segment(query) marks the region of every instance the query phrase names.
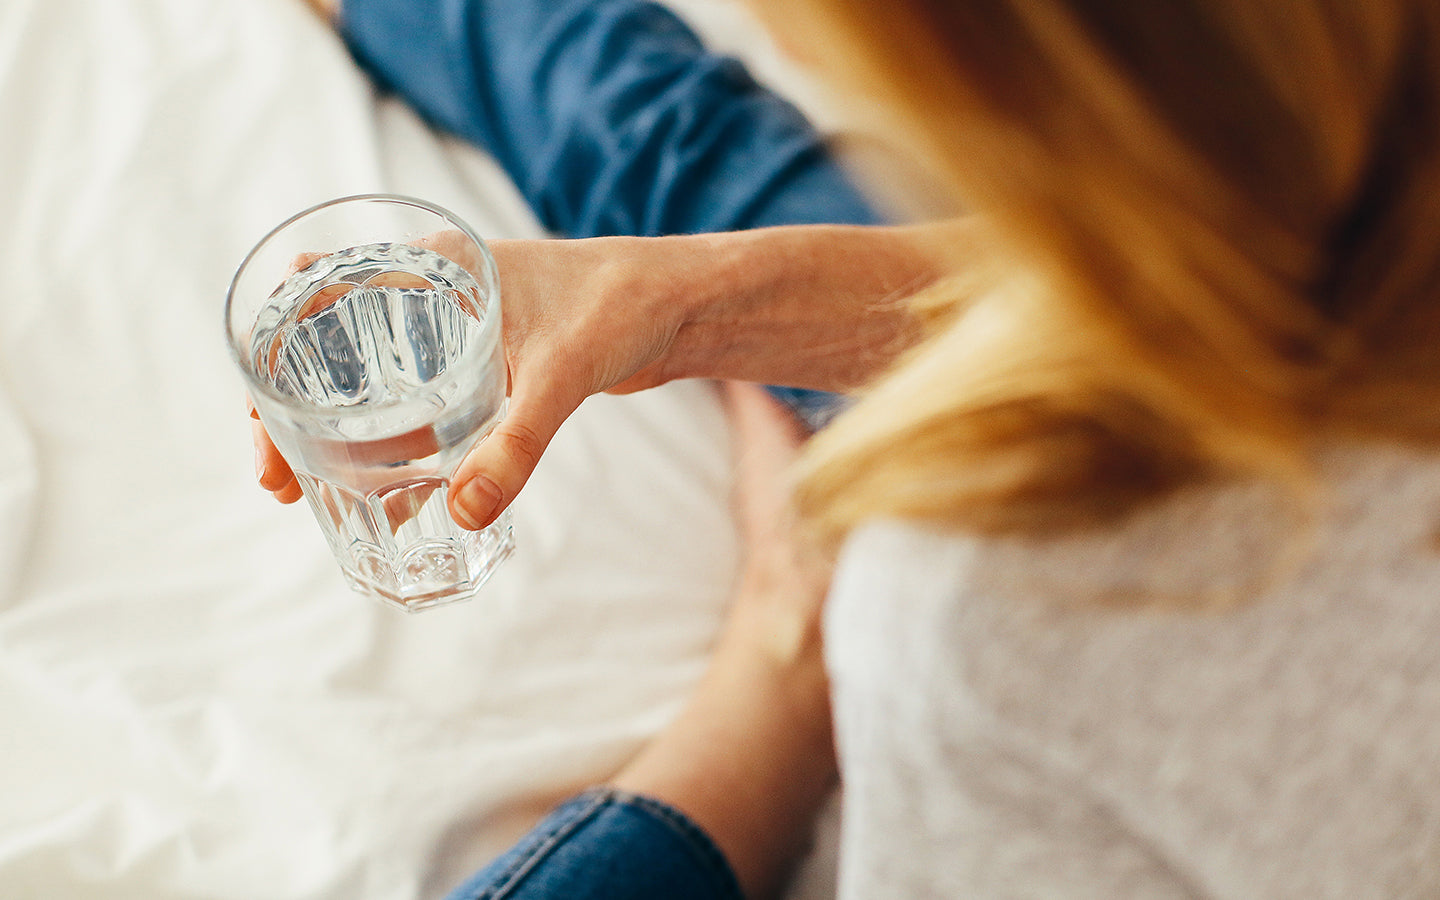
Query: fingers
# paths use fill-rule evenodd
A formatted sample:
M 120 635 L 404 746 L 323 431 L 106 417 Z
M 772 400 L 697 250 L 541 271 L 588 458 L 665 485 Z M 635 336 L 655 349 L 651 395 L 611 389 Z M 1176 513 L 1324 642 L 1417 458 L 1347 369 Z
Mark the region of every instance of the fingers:
M 284 487 L 273 492 L 273 495 L 277 501 L 283 504 L 292 504 L 299 500 L 303 495 L 300 485 L 297 480 L 293 479 Z
M 793 415 L 757 385 L 732 382 L 724 384 L 723 397 L 731 422 L 736 450 L 735 503 L 740 526 L 748 534 L 753 536 L 774 529 L 783 515 L 790 494 L 789 470 L 806 435 L 804 428 Z
M 804 425 L 782 405 L 757 385 L 741 382 L 726 382 L 723 386 L 723 397 L 734 426 L 743 443 L 765 453 L 793 458 L 807 435 Z
M 301 495 L 300 487 L 290 467 L 276 447 L 258 417 L 251 402 L 247 399 L 251 420 L 252 439 L 255 449 L 256 477 L 261 487 L 272 493 L 279 502 L 286 504 L 297 502 Z
M 300 497 L 299 485 L 290 467 L 273 444 L 263 426 L 257 421 L 252 423 L 252 436 L 256 452 L 256 471 L 257 479 L 261 487 L 275 495 L 276 499 L 283 503 L 292 503 Z
M 830 576 L 830 562 L 810 544 L 796 522 L 792 505 L 790 471 L 806 431 L 794 416 L 757 385 L 731 383 L 724 386 L 724 398 L 730 418 L 735 448 L 734 509 L 741 546 L 741 566 L 727 638 L 761 651 L 763 656 L 787 668 L 817 655 L 821 644 L 820 615 Z
M 529 393 L 512 395 L 511 408 L 505 419 L 469 453 L 457 468 L 447 500 L 451 516 L 463 527 L 474 531 L 488 526 L 508 507 L 533 472 L 550 441 L 564 420 L 576 409 L 583 398 L 554 390 L 545 385 L 536 385 Z
M 292 275 L 309 266 L 316 261 L 322 258 L 325 254 L 317 252 L 305 252 L 297 255 L 290 263 L 287 270 L 287 275 Z
M 483 281 L 482 274 L 486 268 L 478 249 L 470 238 L 464 232 L 451 229 L 430 234 L 411 242 L 414 246 L 431 250 L 447 258 L 468 271 L 478 279 Z

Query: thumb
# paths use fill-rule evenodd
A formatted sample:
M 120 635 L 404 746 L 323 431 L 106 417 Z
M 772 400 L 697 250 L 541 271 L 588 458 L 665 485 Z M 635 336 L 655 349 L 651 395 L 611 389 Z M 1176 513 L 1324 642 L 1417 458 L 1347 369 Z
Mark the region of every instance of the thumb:
M 469 452 L 456 469 L 446 503 L 453 519 L 463 527 L 473 531 L 488 526 L 508 507 L 530 476 L 560 425 L 577 408 L 582 397 L 573 401 L 551 394 L 544 398 L 517 395 L 511 399 L 511 407 L 505 418 Z

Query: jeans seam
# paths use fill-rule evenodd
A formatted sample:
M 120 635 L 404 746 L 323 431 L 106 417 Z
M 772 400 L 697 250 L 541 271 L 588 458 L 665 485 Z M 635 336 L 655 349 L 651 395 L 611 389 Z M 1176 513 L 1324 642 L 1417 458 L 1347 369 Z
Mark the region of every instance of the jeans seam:
M 504 900 L 545 857 L 568 836 L 593 817 L 610 801 L 608 796 L 596 793 L 587 799 L 585 805 L 575 812 L 573 816 L 551 832 L 529 852 L 515 862 L 496 885 L 475 896 L 472 900 Z
M 744 900 L 727 858 L 711 838 L 682 812 L 657 799 L 613 788 L 596 788 L 579 795 L 565 805 L 574 807 L 564 819 L 541 837 L 530 850 L 518 858 L 483 891 L 469 896 L 467 900 L 504 900 L 521 887 L 528 876 L 565 841 L 610 806 L 629 807 L 648 814 L 652 821 L 679 839 L 703 869 L 717 882 L 728 897 Z
M 610 798 L 645 809 L 666 826 L 707 866 L 712 874 L 727 886 L 729 893 L 739 900 L 742 896 L 729 862 L 712 838 L 682 812 L 659 800 L 643 795 L 611 789 L 607 792 Z

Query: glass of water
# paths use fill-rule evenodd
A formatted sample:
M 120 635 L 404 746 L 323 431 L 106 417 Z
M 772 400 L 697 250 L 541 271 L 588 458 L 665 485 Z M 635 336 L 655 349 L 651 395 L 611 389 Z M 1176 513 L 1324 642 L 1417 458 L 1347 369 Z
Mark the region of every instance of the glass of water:
M 410 612 L 471 597 L 514 549 L 510 512 L 482 531 L 470 532 L 451 521 L 445 500 L 453 470 L 472 445 L 491 430 L 504 412 L 507 373 L 502 347 L 500 298 L 495 264 L 483 241 L 457 217 L 426 202 L 399 196 L 367 195 L 334 200 L 300 213 L 273 229 L 248 255 L 234 277 L 225 308 L 229 341 L 263 425 L 294 472 L 347 581 L 361 592 Z

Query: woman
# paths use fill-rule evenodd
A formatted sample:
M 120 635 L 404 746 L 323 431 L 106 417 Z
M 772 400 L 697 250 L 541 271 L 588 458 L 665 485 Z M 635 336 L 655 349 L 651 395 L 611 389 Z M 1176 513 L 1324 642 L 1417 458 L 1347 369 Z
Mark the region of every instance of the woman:
M 844 390 L 867 382 L 860 403 L 812 441 L 799 465 L 801 515 L 843 548 L 823 625 L 844 797 L 840 895 L 848 898 L 988 896 L 1127 897 L 1384 897 L 1440 895 L 1440 566 L 1434 538 L 1440 493 L 1440 8 L 1430 0 L 1173 0 L 894 0 L 883 11 L 848 0 L 794 0 L 763 11 L 840 82 L 873 101 L 976 214 L 964 224 L 902 229 L 799 227 L 720 236 L 501 245 L 497 254 L 517 319 L 507 324 L 514 388 L 511 418 L 463 462 L 450 502 L 457 521 L 482 526 L 516 494 L 553 431 L 589 391 L 634 389 L 685 376 L 729 377 Z M 707 716 L 688 713 L 624 774 L 605 802 L 639 805 L 707 848 L 711 838 L 750 894 L 773 887 L 825 774 L 810 714 L 799 738 L 756 710 L 756 739 L 706 733 Z M 578 843 L 580 858 L 563 854 L 573 807 L 501 867 L 464 896 L 531 896 L 549 872 L 605 873 L 649 840 Z M 733 666 L 722 652 L 709 682 L 758 671 L 755 695 L 798 683 L 780 664 Z M 790 643 L 738 640 L 792 664 L 813 652 L 802 627 Z M 743 692 L 700 690 L 703 705 Z

